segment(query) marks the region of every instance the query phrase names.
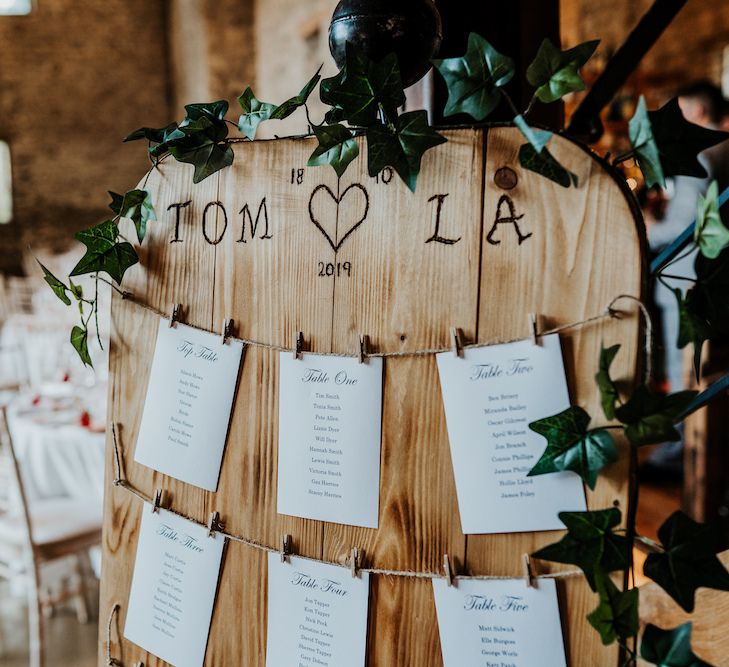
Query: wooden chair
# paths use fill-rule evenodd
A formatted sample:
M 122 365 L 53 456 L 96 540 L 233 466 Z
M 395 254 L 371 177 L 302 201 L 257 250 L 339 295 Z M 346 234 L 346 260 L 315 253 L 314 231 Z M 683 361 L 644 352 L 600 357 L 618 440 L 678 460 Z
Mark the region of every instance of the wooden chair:
M 41 571 L 44 564 L 61 558 L 76 557 L 79 585 L 62 599 L 75 598 L 78 619 L 82 622 L 87 621 L 87 613 L 83 575 L 79 567 L 79 557 L 92 547 L 101 544 L 101 511 L 74 500 L 56 499 L 29 503 L 25 492 L 22 478 L 7 420 L 6 407 L 0 409 L 0 452 L 5 458 L 0 457 L 0 476 L 5 471 L 17 495 L 16 503 L 0 502 L 0 578 L 13 579 L 22 575 L 26 583 L 28 594 L 30 667 L 43 667 L 44 610 L 48 605 L 60 603 L 61 599 L 44 598 L 42 594 Z

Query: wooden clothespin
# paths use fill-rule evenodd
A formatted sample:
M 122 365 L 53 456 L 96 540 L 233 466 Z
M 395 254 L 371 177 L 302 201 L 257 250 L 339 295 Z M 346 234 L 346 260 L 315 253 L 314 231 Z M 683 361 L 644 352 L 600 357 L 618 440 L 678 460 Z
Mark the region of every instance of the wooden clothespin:
M 219 530 L 220 526 L 220 517 L 219 512 L 215 511 L 210 514 L 207 526 L 208 533 L 208 537 L 213 537 L 213 534 Z
M 452 348 L 453 352 L 456 357 L 463 357 L 463 345 L 462 330 L 455 327 L 451 327 L 450 329 Z
M 528 313 L 529 328 L 529 332 L 531 340 L 533 345 L 539 345 L 538 320 L 538 315 L 535 313 Z
M 164 494 L 164 490 L 160 488 L 161 489 L 156 489 L 152 509 L 153 514 L 157 512 L 161 507 Z
M 233 319 L 224 319 L 222 329 L 222 344 L 225 345 L 227 341 L 232 335 L 232 331 L 234 323 Z
M 182 305 L 180 304 L 173 304 L 169 325 L 170 328 L 174 327 L 177 322 L 179 322 Z
M 362 364 L 367 363 L 367 356 L 369 353 L 370 340 L 367 334 L 360 335 L 359 352 L 358 359 L 359 357 L 359 363 Z
M 360 551 L 358 547 L 353 547 L 351 551 L 350 558 L 350 569 L 352 578 L 357 578 L 358 574 L 357 571 L 358 571 L 360 556 Z
M 281 563 L 285 563 L 290 552 L 290 535 L 284 534 L 281 539 L 281 552 L 280 550 Z
M 453 573 L 449 557 L 446 553 L 443 558 L 444 564 L 444 570 L 445 574 L 446 582 L 449 587 L 453 587 Z
M 534 588 L 534 581 L 533 583 L 534 576 L 532 570 L 531 562 L 529 554 L 525 553 L 522 558 L 523 572 L 525 581 L 528 588 Z
M 303 349 L 304 345 L 304 336 L 303 332 L 299 331 L 295 333 L 295 338 L 293 351 L 294 359 L 297 360 L 302 358 Z

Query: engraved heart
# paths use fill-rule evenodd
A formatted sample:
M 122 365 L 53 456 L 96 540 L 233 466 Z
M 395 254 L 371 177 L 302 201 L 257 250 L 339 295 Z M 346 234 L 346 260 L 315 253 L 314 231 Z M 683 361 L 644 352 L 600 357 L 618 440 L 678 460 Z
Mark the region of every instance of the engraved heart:
M 366 189 L 360 183 L 353 183 L 344 190 L 339 197 L 326 185 L 318 185 L 312 193 L 309 203 L 309 209 L 310 219 L 325 237 L 334 251 L 336 253 L 348 237 L 366 220 L 369 210 L 369 197 Z M 331 200 L 335 206 L 327 208 L 326 204 Z M 326 210 L 334 212 L 327 215 Z

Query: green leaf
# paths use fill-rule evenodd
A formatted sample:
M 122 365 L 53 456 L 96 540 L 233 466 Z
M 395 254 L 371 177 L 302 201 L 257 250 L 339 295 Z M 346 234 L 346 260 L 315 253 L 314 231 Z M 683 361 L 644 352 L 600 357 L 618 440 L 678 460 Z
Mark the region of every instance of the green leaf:
M 682 349 L 691 342 L 694 348 L 693 363 L 695 375 L 698 381 L 700 376 L 702 347 L 705 341 L 710 339 L 712 335 L 710 326 L 691 309 L 691 301 L 696 292 L 692 290 L 688 292 L 685 299 L 680 289 L 676 288 L 673 291 L 678 303 L 679 321 L 677 348 Z
M 154 128 L 144 127 L 138 129 L 126 136 L 123 142 L 129 142 L 144 139 L 154 143 L 164 143 L 167 136 L 177 128 L 177 123 L 174 122 L 163 128 Z
M 234 156 L 232 148 L 225 142 L 228 132 L 227 126 L 224 122 L 212 120 L 208 117 L 201 117 L 181 126 L 168 137 L 166 144 L 159 146 L 165 146 L 177 161 L 193 164 L 195 168 L 193 182 L 198 183 L 223 168 L 232 164 Z
M 51 288 L 56 295 L 65 305 L 69 306 L 71 305 L 71 301 L 67 293 L 69 289 L 65 284 L 54 276 L 40 261 L 36 259 L 44 274 L 44 280 Z
M 514 123 L 537 153 L 541 153 L 553 136 L 553 133 L 549 131 L 541 130 L 531 127 L 526 121 L 522 115 L 517 115 L 513 120 Z
M 308 166 L 318 166 L 328 164 L 333 167 L 338 177 L 342 176 L 351 162 L 359 155 L 359 147 L 352 132 L 341 124 L 315 127 L 314 132 L 319 142 L 318 146 L 309 159 Z
M 521 146 L 519 152 L 519 161 L 522 167 L 542 175 L 564 187 L 567 188 L 571 185 L 578 186 L 578 181 L 577 176 L 562 166 L 551 154 L 545 147 L 540 153 L 529 143 Z
M 470 33 L 468 41 L 468 49 L 463 57 L 434 60 L 433 63 L 443 77 L 448 87 L 449 96 L 444 112 L 445 117 L 461 113 L 466 113 L 476 120 L 481 122 L 499 105 L 501 98 L 498 89 L 506 85 L 515 75 L 515 64 L 513 60 L 497 52 L 489 42 L 476 33 Z
M 625 404 L 618 407 L 615 412 L 617 419 L 626 425 L 624 434 L 634 446 L 640 446 L 680 440 L 680 433 L 675 429 L 674 425 L 678 418 L 692 401 L 698 392 L 694 391 L 684 391 L 665 396 L 659 395 L 654 393 L 644 385 L 639 385 Z
M 646 186 L 650 188 L 657 185 L 665 188 L 665 176 L 657 144 L 654 135 L 651 120 L 647 110 L 645 98 L 641 95 L 634 115 L 629 122 L 629 137 L 631 145 L 646 182 Z
M 238 99 L 240 105 L 244 112 L 240 117 L 238 124 L 238 129 L 247 137 L 252 140 L 255 139 L 255 135 L 259 124 L 264 121 L 270 119 L 273 112 L 276 108 L 275 105 L 259 101 L 255 96 L 251 88 L 249 86 Z
M 590 420 L 589 414 L 579 406 L 572 406 L 559 414 L 542 419 L 529 424 L 529 428 L 547 439 L 547 447 L 539 460 L 527 475 L 531 476 L 566 471 L 575 471 L 591 489 L 595 488 L 598 472 L 618 459 L 618 452 L 612 437 L 607 430 L 587 430 Z
M 607 573 L 619 570 L 627 570 L 630 566 L 631 543 L 625 537 L 614 533 L 612 529 L 621 523 L 621 513 L 616 507 L 604 510 L 581 512 L 561 512 L 558 516 L 568 529 L 568 533 L 558 542 L 547 546 L 532 555 L 543 560 L 576 565 L 582 569 L 591 588 L 597 590 L 597 572 Z
M 674 98 L 659 110 L 648 113 L 654 137 L 660 156 L 661 165 L 665 176 L 683 175 L 703 178 L 707 176 L 707 172 L 697 159 L 698 154 L 704 150 L 729 138 L 729 133 L 708 129 L 687 121 L 683 115 L 678 102 L 678 98 Z
M 692 624 L 688 622 L 672 630 L 663 630 L 654 625 L 648 624 L 643 633 L 640 654 L 643 659 L 659 667 L 713 667 L 695 656 L 691 648 L 691 640 Z
M 353 46 L 347 42 L 345 66 L 336 76 L 323 80 L 320 89 L 321 101 L 340 110 L 341 118 L 354 125 L 369 126 L 378 119 L 380 107 L 384 109 L 388 117 L 392 118 L 396 117 L 398 108 L 404 104 L 405 100 L 398 58 L 393 52 L 378 63 L 373 63 Z
M 427 150 L 447 140 L 428 125 L 427 111 L 414 111 L 400 115 L 393 127 L 377 124 L 370 126 L 367 130 L 368 154 L 368 167 L 370 176 L 375 176 L 388 166 L 394 168 L 411 191 L 415 191 L 421 164 L 422 157 Z
M 138 262 L 138 257 L 132 245 L 127 242 L 118 243 L 119 231 L 117 225 L 110 219 L 96 226 L 76 233 L 75 238 L 87 247 L 86 253 L 74 268 L 70 275 L 74 276 L 97 272 L 105 272 L 115 281 L 120 284 L 127 269 Z
M 223 123 L 229 107 L 227 100 L 220 100 L 210 103 L 199 103 L 186 105 L 185 108 L 187 115 L 185 119 L 178 126 L 183 127 L 191 123 L 204 118 L 209 120 L 214 123 Z
M 586 63 L 596 50 L 600 40 L 584 42 L 566 51 L 560 51 L 550 40 L 545 38 L 540 46 L 534 61 L 530 64 L 527 70 L 527 79 L 530 84 L 537 88 L 535 94 L 539 100 L 545 103 L 554 102 L 569 93 L 584 90 L 586 86 L 579 73 L 579 69 Z
M 721 550 L 721 534 L 717 526 L 698 523 L 680 511 L 675 511 L 658 530 L 658 536 L 664 549 L 664 553 L 652 553 L 647 557 L 644 567 L 644 573 L 662 588 L 687 612 L 693 612 L 695 591 L 699 588 L 705 587 L 729 592 L 729 573 L 715 555 Z
M 93 368 L 93 366 L 88 349 L 88 330 L 79 326 L 74 326 L 71 332 L 70 341 L 72 345 L 79 355 L 83 363 Z
M 612 421 L 615 417 L 615 405 L 619 398 L 619 394 L 617 388 L 610 375 L 610 367 L 620 348 L 619 344 L 611 346 L 607 349 L 601 346 L 599 365 L 599 370 L 595 377 L 597 383 L 600 391 L 602 408 L 606 418 Z
M 596 582 L 600 600 L 597 608 L 586 617 L 589 622 L 599 633 L 603 644 L 608 645 L 618 639 L 624 642 L 628 639 L 637 635 L 639 626 L 638 606 L 639 594 L 638 587 L 623 592 L 619 590 L 608 576 L 598 571 Z
M 151 193 L 145 190 L 132 190 L 122 195 L 109 191 L 112 201 L 109 208 L 120 217 L 129 219 L 134 223 L 140 245 L 143 242 L 146 232 L 148 222 L 156 220 L 156 214 L 152 202 Z
M 69 279 L 70 290 L 74 297 L 78 302 L 82 301 L 83 297 L 83 289 L 82 285 L 78 285 L 74 284 L 72 280 Z
M 270 117 L 275 120 L 281 120 L 286 118 L 295 112 L 299 108 L 305 105 L 316 86 L 321 78 L 320 74 L 323 64 L 316 73 L 303 88 L 298 95 L 287 100 L 273 110 Z
M 723 224 L 719 212 L 718 198 L 719 194 L 717 181 L 713 181 L 710 185 L 705 196 L 699 195 L 697 216 L 694 237 L 696 243 L 703 256 L 710 259 L 716 259 L 724 248 L 729 244 L 729 230 Z

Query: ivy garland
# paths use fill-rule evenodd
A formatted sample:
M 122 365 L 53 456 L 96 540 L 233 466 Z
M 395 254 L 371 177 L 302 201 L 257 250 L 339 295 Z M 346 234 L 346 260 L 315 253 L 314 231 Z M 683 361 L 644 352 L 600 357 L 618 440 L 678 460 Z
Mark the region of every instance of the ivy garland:
M 415 191 L 423 154 L 447 140 L 429 125 L 426 111 L 399 112 L 405 98 L 397 57 L 393 54 L 376 63 L 347 44 L 345 65 L 336 76 L 322 80 L 319 69 L 297 95 L 277 105 L 258 100 L 249 86 L 238 99 L 242 112 L 237 123 L 227 120 L 228 101 L 186 105 L 186 118 L 163 128 L 140 128 L 123 139 L 127 142 L 146 139 L 153 168 L 166 156 L 193 165 L 195 184 L 233 163 L 232 141 L 254 140 L 260 123 L 285 119 L 303 107 L 318 145 L 308 161 L 309 166 L 330 165 L 340 178 L 360 152 L 357 135 L 366 137 L 368 171 L 372 177 L 388 166 L 394 169 L 411 191 Z M 720 546 L 718 528 L 697 523 L 681 512 L 674 513 L 659 529 L 660 545 L 638 535 L 635 528 L 636 485 L 625 530 L 618 529 L 623 519 L 618 508 L 559 514 L 567 530 L 561 541 L 538 550 L 534 558 L 579 566 L 598 599 L 598 607 L 587 617 L 606 645 L 618 641 L 626 653 L 626 666 L 637 662 L 638 589 L 619 590 L 609 574 L 622 571 L 626 584 L 632 568 L 632 545 L 636 540 L 651 551 L 643 570 L 687 612 L 693 611 L 695 590 L 702 586 L 729 591 L 729 574 L 716 556 Z M 527 120 L 536 103 L 549 104 L 586 87 L 579 71 L 597 49 L 598 41 L 589 41 L 563 52 L 545 38 L 526 74 L 534 93 L 526 109 L 519 111 L 504 88 L 516 73 L 514 60 L 496 51 L 482 36 L 471 33 L 464 56 L 432 61 L 449 89 L 444 115 L 466 114 L 481 124 L 504 100 L 513 112 L 513 122 L 526 139 L 519 151 L 519 164 L 567 188 L 578 186 L 577 177 L 560 164 L 547 148 L 554 133 L 530 126 Z M 596 379 L 607 427 L 589 429 L 592 417 L 578 405 L 529 425 L 547 440 L 547 448 L 528 475 L 574 470 L 592 490 L 602 469 L 618 460 L 619 452 L 610 430 L 620 430 L 630 444 L 632 466 L 636 466 L 638 447 L 681 439 L 675 425 L 706 402 L 692 390 L 661 397 L 643 383 L 624 399 L 609 370 L 620 348 L 617 344 L 601 351 Z M 92 274 L 97 288 L 101 272 L 120 286 L 126 271 L 140 260 L 133 246 L 118 231 L 121 218 L 132 220 L 141 245 L 149 223 L 157 219 L 149 192 L 138 188 L 122 195 L 110 192 L 113 218 L 75 235 L 87 248 L 65 284 L 41 264 L 46 282 L 65 305 L 78 304 L 81 321 L 71 332 L 71 342 L 85 364 L 91 365 L 88 342 L 90 320 L 98 315 L 98 298 L 88 298 L 71 277 Z M 718 187 L 714 183 L 699 203 L 693 241 L 682 256 L 698 249 L 695 280 L 687 291 L 674 289 L 680 310 L 679 348 L 693 343 L 697 379 L 703 342 L 729 335 L 729 233 L 719 217 Z M 647 187 L 664 186 L 666 176 L 707 176 L 696 155 L 729 135 L 686 122 L 675 99 L 652 113 L 642 97 L 629 124 L 630 151 L 612 161 L 613 166 L 634 158 L 643 172 Z M 640 656 L 656 665 L 710 667 L 692 654 L 690 623 L 667 632 L 649 625 L 643 633 Z M 320 124 L 313 123 L 306 104 L 318 85 L 321 99 L 329 108 Z M 665 272 L 679 256 L 653 273 L 659 281 L 677 277 Z M 229 138 L 230 126 L 240 131 L 242 138 Z

